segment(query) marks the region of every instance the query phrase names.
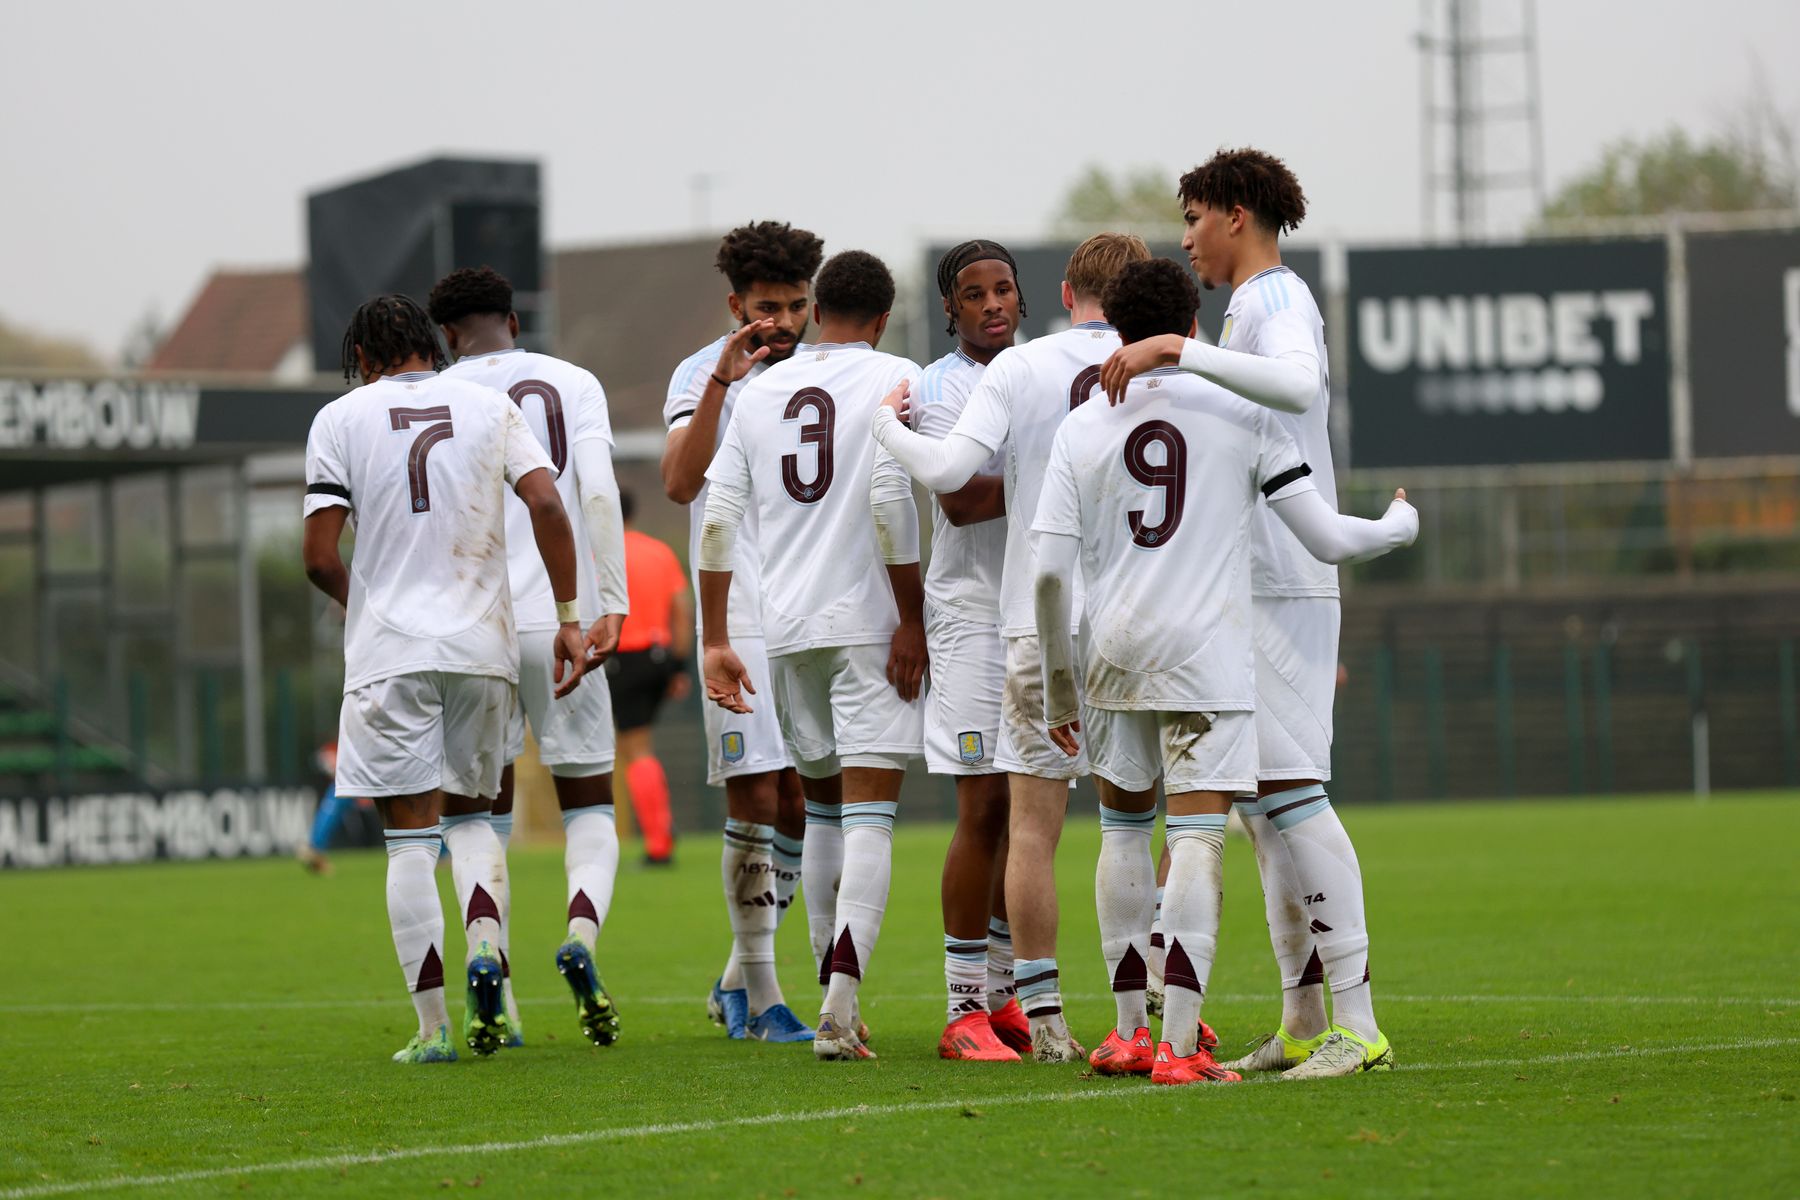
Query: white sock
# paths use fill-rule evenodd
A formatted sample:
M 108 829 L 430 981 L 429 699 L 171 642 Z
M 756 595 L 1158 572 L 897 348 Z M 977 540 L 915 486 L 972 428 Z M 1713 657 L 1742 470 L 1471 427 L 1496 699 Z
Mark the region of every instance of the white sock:
M 1281 837 L 1291 857 L 1325 977 L 1330 983 L 1334 1023 L 1371 1041 L 1378 1033 L 1370 992 L 1368 964 L 1368 939 L 1361 872 L 1354 848 L 1322 785 L 1313 785 L 1263 797 L 1262 810 Z
M 987 1004 L 990 1012 L 997 1012 L 1015 999 L 1014 955 L 1009 923 L 996 917 L 990 919 L 988 933 L 987 964 Z
M 519 1014 L 510 971 L 510 873 L 507 855 L 513 817 L 510 812 L 502 817 L 492 817 L 496 835 L 500 842 L 499 868 L 503 878 L 502 893 L 499 899 L 500 912 L 498 949 L 502 970 L 503 1004 L 511 1030 L 516 1033 L 520 1028 Z M 500 823 L 503 819 L 505 828 L 503 833 Z
M 802 891 L 808 919 L 809 937 L 821 987 L 828 983 L 831 945 L 836 916 L 837 898 L 844 860 L 844 838 L 841 822 L 841 806 L 821 804 L 808 800 L 805 804 L 807 830 L 803 842 L 802 867 Z
M 732 962 L 741 973 L 751 1016 L 784 1001 L 774 967 L 774 938 L 777 908 L 771 850 L 772 827 L 729 818 L 725 825 L 721 871 L 734 943 Z
M 1170 815 L 1165 823 L 1172 863 L 1165 894 L 1166 962 L 1162 1037 L 1178 1058 L 1195 1054 L 1202 1003 L 1216 949 L 1221 903 L 1225 814 Z
M 1102 839 L 1096 870 L 1095 885 L 1102 953 L 1116 1004 L 1116 1028 L 1120 1037 L 1128 1039 L 1148 1024 L 1146 1005 L 1147 970 L 1150 930 L 1154 917 L 1155 866 L 1150 853 L 1151 835 L 1157 818 L 1155 809 L 1140 813 L 1119 812 L 1103 806 L 1099 809 Z
M 775 876 L 775 892 L 777 903 L 776 924 L 779 928 L 801 883 L 804 847 L 803 839 L 789 837 L 775 829 L 771 841 L 771 855 Z
M 497 952 L 500 933 L 500 919 L 507 891 L 503 854 L 487 812 L 443 817 L 442 823 L 444 845 L 451 855 L 453 880 L 466 931 L 467 958 L 472 960 L 484 942 Z
M 1291 1036 L 1304 1040 L 1324 1032 L 1327 1026 L 1322 970 L 1308 922 L 1297 872 L 1284 838 L 1264 815 L 1257 800 L 1238 801 L 1236 807 L 1256 853 L 1270 940 L 1282 979 L 1282 1028 Z
M 415 1007 L 421 1037 L 431 1038 L 439 1028 L 448 1026 L 442 953 L 445 920 L 434 877 L 440 830 L 435 826 L 425 829 L 388 829 L 384 831 L 389 859 L 386 883 L 386 898 L 391 930 L 403 976 Z
M 945 957 L 944 969 L 947 992 L 947 1022 L 956 1020 L 973 1012 L 986 1012 L 986 975 L 988 947 L 986 941 L 959 939 L 948 934 L 944 936 Z
M 1147 960 L 1148 975 L 1161 980 L 1165 955 L 1165 941 L 1163 927 L 1162 910 L 1165 888 L 1159 885 L 1155 892 L 1155 908 L 1149 943 L 1150 948 Z
M 1018 999 L 1027 1016 L 1034 1035 L 1040 1027 L 1047 1027 L 1059 1038 L 1069 1036 L 1062 1008 L 1059 970 L 1055 957 L 1037 959 L 1017 960 L 1015 966 Z
M 857 993 L 878 937 L 888 897 L 892 865 L 892 833 L 897 803 L 868 801 L 842 804 L 843 862 L 830 956 L 827 992 L 822 1010 L 834 1014 L 840 1021 L 855 1017 Z
M 568 899 L 568 936 L 581 942 L 591 954 L 595 952 L 598 934 L 606 919 L 612 901 L 620 854 L 613 804 L 603 803 L 564 811 L 566 892 Z

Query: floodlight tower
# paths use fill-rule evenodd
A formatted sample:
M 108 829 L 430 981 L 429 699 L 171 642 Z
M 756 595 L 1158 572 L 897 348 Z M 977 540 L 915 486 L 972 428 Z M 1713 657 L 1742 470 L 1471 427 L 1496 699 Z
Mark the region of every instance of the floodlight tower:
M 1542 207 L 1544 197 L 1541 113 L 1534 0 L 1489 0 L 1485 14 L 1479 0 L 1421 0 L 1420 27 L 1416 40 L 1420 55 L 1422 214 L 1426 235 L 1433 236 L 1446 224 L 1459 242 L 1523 224 Z

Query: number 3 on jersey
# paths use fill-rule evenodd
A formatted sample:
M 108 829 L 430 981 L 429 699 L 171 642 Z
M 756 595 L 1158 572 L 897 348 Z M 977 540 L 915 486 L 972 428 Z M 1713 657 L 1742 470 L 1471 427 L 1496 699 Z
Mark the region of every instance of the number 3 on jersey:
M 415 438 L 408 452 L 407 467 L 411 511 L 416 514 L 431 511 L 427 462 L 430 452 L 437 444 L 454 436 L 450 409 L 447 405 L 423 409 L 389 408 L 391 430 L 400 431 L 412 428 L 415 424 L 430 422 Z
M 1185 440 L 1179 429 L 1166 421 L 1152 420 L 1136 427 L 1127 438 L 1123 450 L 1124 466 L 1133 479 L 1147 488 L 1156 488 L 1162 491 L 1160 520 L 1153 525 L 1146 522 L 1146 509 L 1131 510 L 1126 515 L 1134 544 L 1147 549 L 1157 549 L 1166 545 L 1180 525 L 1184 511 L 1187 452 Z M 1148 448 L 1159 445 L 1163 450 L 1161 463 L 1151 461 Z
M 811 505 L 820 502 L 832 484 L 834 468 L 833 439 L 835 416 L 835 403 L 831 395 L 821 388 L 809 387 L 796 392 L 789 400 L 783 414 L 784 421 L 794 421 L 810 410 L 815 418 L 800 426 L 798 432 L 800 447 L 811 445 L 815 448 L 815 471 L 812 480 L 801 480 L 798 453 L 783 455 L 781 462 L 783 485 L 790 497 L 799 503 Z

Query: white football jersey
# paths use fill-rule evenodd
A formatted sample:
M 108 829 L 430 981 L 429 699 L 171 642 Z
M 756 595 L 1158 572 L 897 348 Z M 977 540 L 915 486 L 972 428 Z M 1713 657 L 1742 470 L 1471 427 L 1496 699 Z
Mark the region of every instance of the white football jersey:
M 708 479 L 749 493 L 746 518 L 754 513 L 758 525 L 763 634 L 771 657 L 819 647 L 867 644 L 888 640 L 899 621 L 871 510 L 871 481 L 876 471 L 905 473 L 871 438 L 872 417 L 884 396 L 904 379 L 917 391 L 919 370 L 912 362 L 856 344 L 816 344 L 764 372 L 742 390 L 724 438 L 707 473 Z M 734 572 L 732 592 L 745 584 Z
M 1101 709 L 1171 711 L 1252 710 L 1256 693 L 1251 631 L 1250 534 L 1259 495 L 1288 494 L 1311 487 L 1296 443 L 1273 414 L 1212 383 L 1170 367 L 1131 380 L 1124 403 L 1113 409 L 1098 403 L 1070 415 L 1056 435 L 1033 526 L 1034 532 L 1078 535 L 1088 598 L 1084 703 Z
M 1293 348 L 1314 352 L 1320 365 L 1317 398 L 1305 414 L 1274 413 L 1275 417 L 1289 432 L 1312 469 L 1315 488 L 1335 511 L 1337 502 L 1329 429 L 1330 381 L 1322 315 L 1307 285 L 1287 267 L 1277 266 L 1254 275 L 1233 291 L 1218 344 L 1223 348 L 1273 358 Z M 1253 530 L 1253 593 L 1264 596 L 1339 596 L 1337 567 L 1316 560 L 1264 505 L 1259 507 Z
M 762 636 L 760 564 L 757 519 L 754 512 L 746 511 L 735 545 L 732 586 L 728 615 L 729 636 L 737 638 Z M 725 335 L 685 358 L 672 375 L 663 413 L 666 429 L 672 431 L 690 424 L 729 335 Z M 688 507 L 690 530 L 689 560 L 694 590 L 698 596 L 698 563 L 707 489 L 704 483 Z M 768 368 L 767 362 L 759 362 L 742 378 L 732 383 L 722 404 L 715 439 L 715 453 L 724 440 L 738 397 L 746 385 Z M 803 343 L 795 350 L 796 355 L 808 349 Z
M 930 561 L 924 583 L 925 593 L 934 603 L 953 610 L 969 621 L 998 626 L 1000 591 L 1008 522 L 1003 518 L 962 527 L 952 524 L 934 499 Z M 950 433 L 986 367 L 962 352 L 960 347 L 923 369 L 912 427 L 922 435 L 942 439 Z M 1003 455 L 996 453 L 981 469 L 981 474 L 999 474 L 1006 468 Z
M 504 394 L 469 381 L 425 371 L 385 377 L 331 402 L 317 414 L 308 437 L 306 515 L 335 504 L 350 508 L 357 536 L 350 572 L 345 640 L 345 691 L 396 675 L 433 671 L 498 676 L 516 683 L 518 653 L 507 567 L 504 493 L 534 469 L 556 470 L 514 404 Z
M 612 436 L 605 393 L 593 373 L 561 359 L 519 348 L 489 354 L 463 357 L 444 374 L 486 385 L 510 396 L 558 472 L 557 486 L 574 533 L 577 556 L 578 604 L 581 623 L 589 627 L 601 614 L 598 579 L 577 487 L 577 472 L 570 469 L 573 445 L 589 440 L 602 441 L 611 454 Z M 548 574 L 538 551 L 528 509 L 516 496 L 509 496 L 505 506 L 509 572 L 515 620 L 520 631 L 556 630 L 555 601 Z
M 1008 638 L 1036 633 L 1033 593 L 1036 561 L 1029 537 L 1053 440 L 1064 418 L 1098 390 L 1101 364 L 1122 344 L 1115 330 L 1101 322 L 1086 322 L 1002 351 L 985 370 L 954 430 L 997 452 L 1004 449 L 1007 528 L 1001 591 L 1001 633 Z M 1075 581 L 1073 617 L 1079 623 L 1083 609 L 1082 579 Z

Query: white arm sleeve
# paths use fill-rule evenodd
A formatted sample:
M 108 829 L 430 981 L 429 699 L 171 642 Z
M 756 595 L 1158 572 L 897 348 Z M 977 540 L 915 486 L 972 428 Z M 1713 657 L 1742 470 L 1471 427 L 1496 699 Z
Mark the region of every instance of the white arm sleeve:
M 1382 518 L 1373 521 L 1335 513 L 1307 480 L 1276 492 L 1268 501 L 1272 511 L 1318 561 L 1334 564 L 1365 561 L 1413 543 L 1418 533 L 1418 513 L 1408 502 L 1395 498 Z
M 892 456 L 878 449 L 871 477 L 870 502 L 884 564 L 904 565 L 918 562 L 920 526 L 910 480 Z
M 626 581 L 622 518 L 618 488 L 612 461 L 610 444 L 596 437 L 576 441 L 571 449 L 576 475 L 577 494 L 598 576 L 600 611 L 605 614 L 629 614 L 629 602 Z
M 1315 352 L 1297 348 L 1288 350 L 1274 358 L 1224 349 L 1190 338 L 1185 340 L 1179 362 L 1181 369 L 1214 382 L 1250 401 L 1281 412 L 1296 414 L 1308 412 L 1320 391 L 1320 366 Z
M 1037 560 L 1037 573 L 1034 589 L 1036 622 L 1040 640 L 1045 698 L 1045 719 L 1050 728 L 1071 723 L 1079 718 L 1079 704 L 1076 686 L 1075 646 L 1072 631 L 1072 601 L 1069 581 L 1073 578 L 1079 556 L 1080 538 L 1073 535 L 1039 531 L 1032 534 Z
M 734 568 L 735 539 L 749 499 L 749 492 L 734 481 L 713 479 L 710 483 L 703 521 L 697 564 L 699 570 L 713 572 L 731 572 Z
M 876 410 L 872 427 L 873 438 L 913 477 L 935 493 L 955 492 L 967 484 L 992 455 L 992 450 L 973 438 L 953 432 L 941 440 L 924 436 L 907 429 L 885 405 Z

